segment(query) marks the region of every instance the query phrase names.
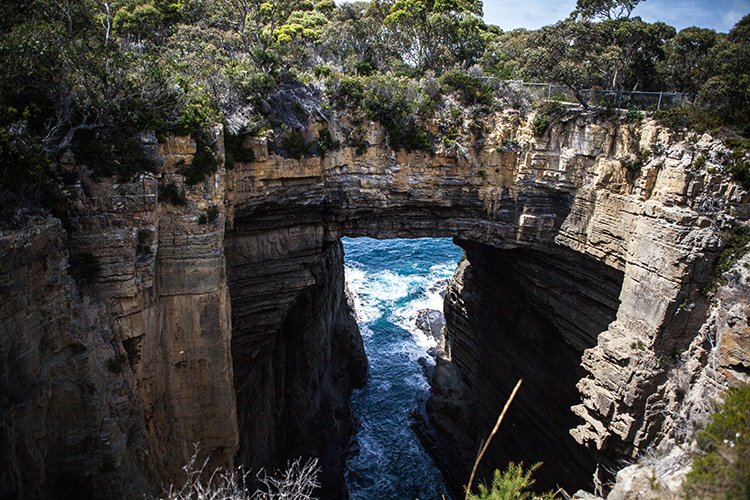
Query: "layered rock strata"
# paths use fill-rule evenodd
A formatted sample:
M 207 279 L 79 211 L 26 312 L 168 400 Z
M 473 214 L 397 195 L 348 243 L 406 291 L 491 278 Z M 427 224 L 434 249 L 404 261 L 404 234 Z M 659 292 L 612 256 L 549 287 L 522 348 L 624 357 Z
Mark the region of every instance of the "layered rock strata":
M 321 456 L 327 494 L 340 493 L 340 451 L 349 428 L 348 393 L 365 378 L 366 366 L 344 293 L 340 236 L 407 237 L 453 236 L 462 242 L 469 256 L 451 287 L 444 352 L 438 362 L 431 413 L 437 429 L 456 431 L 462 442 L 443 445 L 447 458 L 465 469 L 470 451 L 487 430 L 518 374 L 527 377 L 519 409 L 517 442 L 492 451 L 489 469 L 514 456 L 506 450 L 526 444 L 523 459 L 550 461 L 550 439 L 558 440 L 572 458 L 556 464 L 577 484 L 600 463 L 636 456 L 671 428 L 661 402 L 672 378 L 669 360 L 689 350 L 710 306 L 698 293 L 711 279 L 710 267 L 728 219 L 748 219 L 748 194 L 722 172 L 729 151 L 712 138 L 678 134 L 650 123 L 626 123 L 587 113 L 568 112 L 537 139 L 517 112 L 486 117 L 487 134 L 462 156 L 389 150 L 381 127 L 369 124 L 365 149 L 344 144 L 350 128 L 344 119 L 310 126 L 308 141 L 325 125 L 343 146 L 321 157 L 290 159 L 271 152 L 266 139 L 246 138 L 256 161 L 217 171 L 195 186 L 186 185 L 183 169 L 192 162 L 196 146 L 188 137 L 143 138 L 163 162 L 156 172 L 125 182 L 92 179 L 85 166 L 59 165 L 77 181 L 67 186 L 69 207 L 64 230 L 57 221 L 39 221 L 42 232 L 27 228 L 2 232 L 8 267 L 3 274 L 3 360 L 2 441 L 14 450 L 3 463 L 3 488 L 29 497 L 59 490 L 54 482 L 55 456 L 69 456 L 70 467 L 88 462 L 71 451 L 94 436 L 102 455 L 112 456 L 113 474 L 87 472 L 95 496 L 154 491 L 178 478 L 197 441 L 212 466 L 276 467 L 292 456 Z M 57 379 L 85 394 L 86 404 L 47 404 Z M 95 323 L 82 341 L 77 323 L 79 304 L 93 304 Z M 39 411 L 47 415 L 45 431 L 35 427 Z M 60 343 L 45 344 L 48 332 L 60 332 Z M 214 149 L 223 158 L 221 135 L 216 133 Z M 541 359 L 546 356 L 555 369 L 552 376 Z M 19 395 L 18 386 L 36 388 Z M 519 147 L 506 148 L 509 136 Z M 94 261 L 98 272 L 85 271 Z

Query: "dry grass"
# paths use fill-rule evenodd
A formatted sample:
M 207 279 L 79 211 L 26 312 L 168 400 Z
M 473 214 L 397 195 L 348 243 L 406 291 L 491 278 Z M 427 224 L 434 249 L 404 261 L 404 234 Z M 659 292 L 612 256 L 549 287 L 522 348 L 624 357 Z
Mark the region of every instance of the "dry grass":
M 209 476 L 206 470 L 208 459 L 198 462 L 199 447 L 195 444 L 195 451 L 190 460 L 183 468 L 186 475 L 186 481 L 177 489 L 173 484 L 159 499 L 166 500 L 310 500 L 316 488 L 321 487 L 318 478 L 319 468 L 317 459 L 303 460 L 299 458 L 290 463 L 284 471 L 272 476 L 261 470 L 256 477 L 257 488 L 252 491 L 247 487 L 249 474 L 240 467 L 230 472 L 217 467 Z

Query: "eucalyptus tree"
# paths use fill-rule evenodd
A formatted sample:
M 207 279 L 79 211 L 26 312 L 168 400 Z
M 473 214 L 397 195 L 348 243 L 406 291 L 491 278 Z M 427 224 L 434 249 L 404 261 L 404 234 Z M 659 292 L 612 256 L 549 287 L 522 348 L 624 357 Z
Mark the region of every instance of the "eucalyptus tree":
M 703 85 L 713 73 L 717 62 L 715 58 L 715 47 L 725 38 L 713 30 L 696 27 L 690 27 L 682 30 L 666 44 L 665 49 L 666 56 L 658 68 L 662 83 L 665 87 L 694 95 L 698 93 Z
M 389 12 L 384 20 L 385 26 L 394 32 L 400 54 L 406 63 L 420 71 L 429 70 L 440 71 L 457 63 L 468 66 L 478 61 L 482 54 L 483 49 L 481 37 L 484 24 L 481 20 L 483 4 L 478 0 L 373 0 L 390 6 Z
M 618 19 L 629 18 L 635 8 L 643 0 L 577 0 L 575 9 L 573 15 L 577 15 L 587 19 L 599 19 L 614 20 Z
M 322 27 L 328 23 L 326 12 L 331 12 L 332 6 L 329 0 L 315 2 L 311 0 L 220 0 L 224 7 L 226 15 L 239 36 L 245 53 L 249 56 L 257 68 L 267 73 L 275 72 L 285 63 L 284 58 L 293 54 L 295 49 L 320 37 Z M 316 10 L 316 4 L 320 4 L 320 8 Z

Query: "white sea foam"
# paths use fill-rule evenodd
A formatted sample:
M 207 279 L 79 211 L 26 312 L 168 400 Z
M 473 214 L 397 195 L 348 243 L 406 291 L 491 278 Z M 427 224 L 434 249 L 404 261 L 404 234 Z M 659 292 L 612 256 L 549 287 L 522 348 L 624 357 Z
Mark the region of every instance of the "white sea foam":
M 428 350 L 436 346 L 436 340 L 418 328 L 416 322 L 419 311 L 426 309 L 435 310 L 442 312 L 443 306 L 442 288 L 435 286 L 441 281 L 451 276 L 453 271 L 453 265 L 432 265 L 430 275 L 422 277 L 419 283 L 414 283 L 423 290 L 415 299 L 410 301 L 405 305 L 394 310 L 392 314 L 393 322 L 410 332 L 415 343 L 416 350 L 410 353 L 410 357 L 417 359 L 425 356 Z

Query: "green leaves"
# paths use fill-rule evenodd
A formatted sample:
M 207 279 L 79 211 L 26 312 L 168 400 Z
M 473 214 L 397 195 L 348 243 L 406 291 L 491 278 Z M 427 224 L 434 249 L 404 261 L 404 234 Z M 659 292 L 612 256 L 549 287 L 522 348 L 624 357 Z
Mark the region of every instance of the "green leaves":
M 628 18 L 634 9 L 642 0 L 577 0 L 575 13 L 587 19 L 595 18 L 606 19 L 617 19 Z
M 695 457 L 691 470 L 684 483 L 685 494 L 692 498 L 718 498 L 737 499 L 750 497 L 750 386 L 746 385 L 729 389 L 725 394 L 725 401 L 719 408 L 718 412 L 712 415 L 709 423 L 705 429 L 698 434 L 698 444 L 703 453 Z
M 465 46 L 478 48 L 484 24 L 481 20 L 482 12 L 482 2 L 475 0 L 396 0 L 384 20 L 384 24 L 392 29 L 402 57 L 405 61 L 421 70 L 441 70 L 452 65 L 459 60 L 468 65 L 474 62 L 464 59 L 472 54 Z M 471 58 L 477 60 L 481 55 L 481 50 Z
M 478 487 L 479 493 L 466 495 L 469 500 L 529 500 L 533 499 L 548 500 L 558 498 L 555 494 L 551 493 L 537 494 L 531 489 L 536 481 L 533 478 L 533 473 L 543 464 L 537 463 L 525 470 L 522 463 L 510 462 L 504 471 L 496 470 L 494 472 L 492 483 L 489 487 L 480 483 Z

